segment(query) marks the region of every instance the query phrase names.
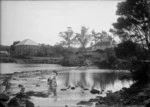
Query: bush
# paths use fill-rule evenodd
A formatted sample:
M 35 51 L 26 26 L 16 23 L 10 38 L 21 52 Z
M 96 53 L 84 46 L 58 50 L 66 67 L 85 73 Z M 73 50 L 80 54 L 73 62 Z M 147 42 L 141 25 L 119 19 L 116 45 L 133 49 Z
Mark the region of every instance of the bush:
M 78 56 L 74 55 L 69 55 L 71 56 L 66 56 L 60 61 L 61 65 L 66 66 L 78 66 L 82 65 L 82 61 L 81 60 Z
M 101 60 L 103 61 L 95 62 L 95 63 L 100 69 L 104 69 L 109 68 L 109 64 L 107 60 Z

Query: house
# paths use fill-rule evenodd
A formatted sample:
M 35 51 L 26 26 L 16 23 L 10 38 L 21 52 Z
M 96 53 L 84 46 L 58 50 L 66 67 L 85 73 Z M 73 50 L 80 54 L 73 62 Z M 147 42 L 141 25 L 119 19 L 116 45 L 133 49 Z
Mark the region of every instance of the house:
M 39 46 L 39 44 L 35 42 L 34 41 L 29 39 L 26 39 L 22 41 L 15 45 L 16 46 Z
M 108 48 L 112 48 L 116 46 L 116 45 L 115 41 L 101 41 L 97 43 L 93 46 L 92 45 L 92 50 L 90 51 L 93 51 L 102 50 L 102 51 Z
M 15 45 L 15 51 L 16 55 L 26 55 L 29 56 L 27 55 L 31 56 L 36 54 L 37 52 L 37 47 L 38 49 L 40 45 L 32 40 L 28 39 L 26 39 L 22 41 Z
M 93 47 L 88 48 L 88 50 L 85 55 L 86 57 L 86 58 L 90 59 L 91 57 L 91 59 L 100 60 L 106 60 L 108 57 L 105 49 L 108 49 L 113 50 L 113 49 L 116 45 L 115 41 L 111 40 L 113 41 L 104 40 L 106 41 L 101 41 L 92 46 Z

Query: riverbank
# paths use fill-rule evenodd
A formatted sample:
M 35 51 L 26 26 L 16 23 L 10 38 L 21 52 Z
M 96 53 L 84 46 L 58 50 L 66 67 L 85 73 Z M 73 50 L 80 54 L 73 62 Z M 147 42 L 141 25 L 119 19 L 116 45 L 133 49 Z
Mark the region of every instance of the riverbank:
M 0 59 L 0 63 L 12 63 L 27 64 L 60 64 L 60 62 L 62 58 L 60 57 L 54 58 L 56 57 L 31 57 L 17 58 L 9 56 L 5 57 L 1 57 Z
M 98 96 L 95 98 L 89 99 L 88 101 L 84 101 L 84 103 L 89 104 L 87 103 L 95 102 L 95 107 L 149 107 L 150 105 L 150 83 L 146 83 L 148 84 L 133 84 L 131 87 L 127 88 L 123 88 L 120 90 L 112 93 L 111 91 L 108 92 L 105 97 L 99 96 Z
M 106 90 L 105 89 L 103 93 L 102 90 L 91 90 L 91 88 L 86 88 L 80 91 L 87 97 L 86 98 L 85 100 L 80 99 L 72 101 L 73 100 L 67 102 L 73 102 L 68 105 L 84 106 L 99 107 L 121 107 L 119 106 L 126 107 L 132 107 L 131 105 L 135 105 L 133 107 L 145 107 L 145 106 L 149 101 L 150 97 L 147 95 L 150 95 L 150 85 L 141 85 L 143 84 L 137 85 L 138 84 L 134 85 L 129 88 L 124 88 L 119 91 L 118 90 L 115 92 L 109 89 Z M 51 75 L 53 70 L 48 70 L 44 69 L 46 70 L 40 70 L 26 71 L 18 72 L 3 74 L 0 75 L 0 78 L 1 84 L 6 78 L 11 77 L 11 88 L 10 88 L 8 93 L 7 93 L 10 97 L 14 97 L 20 90 L 19 85 L 23 85 L 24 86 L 26 90 L 25 92 L 31 99 L 35 104 L 36 106 L 41 105 L 39 106 L 42 107 L 42 103 L 40 104 L 39 103 L 42 99 L 46 107 L 45 103 L 50 104 L 50 100 L 54 99 L 58 101 L 61 104 L 60 102 L 64 100 L 62 98 L 58 98 L 55 96 L 49 96 L 48 90 L 49 88 L 47 81 L 48 77 Z M 61 74 L 61 72 L 65 72 L 69 70 L 71 72 L 77 72 L 79 73 L 84 71 L 85 72 L 92 72 L 96 73 L 100 72 L 104 72 L 106 73 L 110 71 L 111 70 L 104 70 L 98 71 L 100 70 L 94 67 L 65 67 L 63 68 L 57 68 L 59 74 Z M 72 97 L 74 98 L 76 95 L 76 92 L 81 90 L 79 89 L 81 88 L 74 87 L 74 84 L 73 86 L 66 88 L 68 87 L 58 87 L 57 90 L 59 91 L 58 96 L 62 95 L 62 93 L 65 93 L 66 95 L 70 93 L 75 93 Z M 112 70 L 111 77 L 109 75 L 107 78 L 103 78 L 106 75 L 101 76 L 97 75 L 98 76 L 95 75 L 96 78 L 102 78 L 102 82 L 107 80 L 109 83 L 109 79 L 114 76 L 113 75 L 114 70 Z M 52 101 L 51 103 L 55 105 L 55 101 Z M 76 75 L 72 74 L 71 78 L 75 76 Z M 129 72 L 125 72 L 125 74 L 129 74 Z M 115 72 L 122 72 L 119 70 Z M 86 95 L 90 95 L 90 98 L 88 97 Z M 123 75 L 119 73 L 119 76 Z M 64 104 L 62 107 L 66 106 Z M 108 95 L 105 97 L 103 96 Z M 68 81 L 70 80 L 65 80 Z M 60 96 L 63 97 L 65 96 Z
M 61 77 L 62 74 L 61 73 L 65 71 L 65 72 L 68 71 L 69 68 L 63 68 L 65 69 L 58 70 L 59 78 L 57 82 L 58 84 L 57 91 L 58 96 L 52 96 L 54 95 L 48 93 L 49 87 L 47 83 L 47 80 L 50 75 L 51 75 L 53 70 L 43 70 L 27 71 L 17 72 L 9 74 L 4 74 L 0 76 L 0 81 L 3 82 L 6 78 L 11 77 L 11 82 L 10 80 L 11 85 L 10 89 L 9 89 L 7 94 L 12 98 L 13 97 L 20 91 L 20 88 L 17 86 L 23 85 L 25 88 L 25 94 L 29 96 L 31 98 L 30 100 L 34 103 L 36 107 L 39 106 L 41 107 L 46 106 L 53 104 L 56 106 L 56 105 L 60 105 L 63 107 L 66 105 L 67 105 L 70 107 L 74 106 L 75 107 L 81 106 L 85 106 L 88 104 L 80 101 L 84 100 L 85 101 L 91 98 L 93 98 L 94 99 L 96 95 L 105 96 L 106 92 L 107 92 L 106 90 L 103 92 L 99 90 L 93 89 L 92 91 L 90 87 L 86 88 L 81 88 L 80 85 L 76 87 L 73 81 L 71 83 L 69 87 L 65 87 L 67 86 L 60 84 L 63 82 L 61 81 L 67 78 Z M 78 72 L 76 76 L 81 72 L 81 75 L 82 77 L 79 77 L 79 82 L 82 84 L 84 84 L 83 80 L 81 82 L 80 79 L 81 78 L 83 79 L 83 71 L 81 71 L 86 69 L 83 67 L 81 67 L 80 70 L 77 70 L 77 68 L 71 68 L 71 71 L 69 70 L 71 72 Z M 99 72 L 100 71 L 92 69 L 91 70 L 90 72 L 94 72 L 93 76 L 94 75 L 97 79 L 100 78 L 98 77 L 94 74 Z M 95 107 L 95 102 L 90 102 L 90 106 L 93 107 Z M 70 75 L 70 78 L 72 78 L 75 76 L 74 73 Z M 89 72 L 90 68 L 88 68 L 87 72 Z M 103 70 L 102 70 L 101 72 L 108 72 Z M 108 73 L 105 74 L 101 76 L 104 76 Z M 111 78 L 113 73 L 112 73 L 109 76 L 111 75 Z M 64 80 L 67 81 L 71 81 L 69 80 Z M 105 81 L 105 80 L 106 79 L 102 80 Z M 123 82 L 124 84 L 126 83 L 124 82 Z M 67 75 L 69 74 L 64 74 Z M 61 103 L 64 102 L 66 103 Z

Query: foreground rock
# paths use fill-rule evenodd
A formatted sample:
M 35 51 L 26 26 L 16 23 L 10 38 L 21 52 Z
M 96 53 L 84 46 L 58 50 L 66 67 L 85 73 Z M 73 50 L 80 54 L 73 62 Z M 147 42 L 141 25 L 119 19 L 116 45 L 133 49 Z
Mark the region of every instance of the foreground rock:
M 5 94 L 1 93 L 0 94 L 0 107 L 7 107 L 7 101 L 9 100 L 9 96 Z
M 80 101 L 80 102 L 76 104 L 79 105 L 92 106 L 93 104 L 93 103 L 86 101 Z
M 106 97 L 96 97 L 95 99 L 91 99 L 88 101 L 93 101 L 97 102 L 96 105 L 96 107 L 108 107 L 106 106 L 113 107 L 117 107 L 115 106 L 121 107 L 119 106 L 126 107 L 144 107 L 150 103 L 150 83 L 148 84 L 143 85 L 141 84 L 135 84 L 133 85 L 129 88 L 123 88 L 122 90 L 112 93 L 107 93 Z
M 95 89 L 92 89 L 90 92 L 90 93 L 95 94 L 100 94 L 100 91 Z
M 48 93 L 40 92 L 29 91 L 27 92 L 26 93 L 27 96 L 31 96 L 40 97 L 46 98 L 50 95 Z
M 1 93 L 0 94 L 0 101 L 5 102 L 9 100 L 9 96 L 5 94 Z
M 17 98 L 13 98 L 9 101 L 8 106 L 9 107 L 20 107 L 23 106 L 19 103 Z M 24 102 L 25 107 L 34 107 L 34 105 L 31 101 L 27 100 Z

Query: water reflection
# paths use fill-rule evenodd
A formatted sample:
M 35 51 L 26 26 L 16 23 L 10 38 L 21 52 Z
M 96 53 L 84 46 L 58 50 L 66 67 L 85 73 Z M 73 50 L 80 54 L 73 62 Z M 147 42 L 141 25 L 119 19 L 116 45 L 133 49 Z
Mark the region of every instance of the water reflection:
M 92 76 L 93 82 L 94 82 L 92 86 L 92 88 L 100 88 L 101 90 L 105 90 L 108 84 L 109 85 L 114 85 L 115 80 L 119 79 L 118 78 L 118 77 L 117 73 L 111 72 L 109 73 L 94 73 Z
M 72 71 L 68 72 L 64 72 L 59 74 L 59 80 L 61 83 L 63 85 L 67 87 L 79 87 L 83 89 L 91 89 L 106 90 L 110 90 L 114 91 L 118 90 L 118 89 L 128 85 L 129 87 L 129 82 L 131 81 L 123 81 L 119 80 L 119 77 L 121 73 L 115 72 L 105 72 L 101 73 L 95 72 L 94 73 L 88 72 L 79 72 L 75 71 L 71 72 Z

